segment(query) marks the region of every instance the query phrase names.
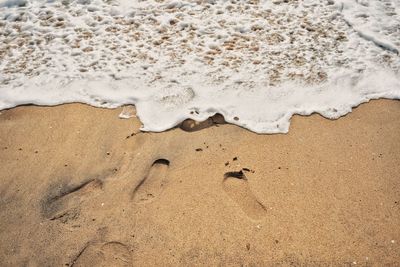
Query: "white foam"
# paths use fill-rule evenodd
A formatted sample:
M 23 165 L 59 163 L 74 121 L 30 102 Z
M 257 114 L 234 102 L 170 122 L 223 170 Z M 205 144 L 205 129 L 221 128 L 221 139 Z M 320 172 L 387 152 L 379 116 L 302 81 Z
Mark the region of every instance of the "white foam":
M 400 38 L 399 39 L 400 19 L 399 8 L 400 4 L 395 1 L 386 0 L 384 1 L 373 1 L 337 0 L 337 6 L 343 14 L 345 21 L 362 37 L 370 41 L 383 48 L 399 54 Z
M 51 2 L 39 1 L 0 0 L 0 110 L 25 104 L 48 105 L 76 102 L 81 102 L 100 107 L 112 108 L 134 103 L 144 131 L 164 131 L 187 119 L 204 120 L 216 113 L 221 113 L 227 121 L 259 133 L 280 133 L 288 131 L 291 115 L 296 114 L 307 115 L 317 112 L 328 118 L 337 118 L 351 111 L 352 107 L 372 99 L 383 98 L 400 99 L 400 61 L 398 53 L 400 45 L 399 6 L 390 1 L 365 1 L 339 0 L 334 3 L 314 0 L 300 1 L 163 1 L 134 1 L 68 0 Z M 130 117 L 123 112 L 122 117 Z

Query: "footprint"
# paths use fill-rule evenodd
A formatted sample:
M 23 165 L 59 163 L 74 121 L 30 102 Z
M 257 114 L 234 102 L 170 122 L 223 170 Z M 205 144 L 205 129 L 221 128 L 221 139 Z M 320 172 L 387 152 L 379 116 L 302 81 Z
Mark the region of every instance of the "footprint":
M 230 198 L 236 202 L 241 208 L 246 215 L 252 219 L 256 220 L 260 220 L 265 216 L 266 212 L 266 208 L 259 202 L 251 191 L 249 185 L 248 181 L 245 175 L 242 171 L 237 172 L 229 172 L 225 173 L 224 178 L 223 185 L 224 189 Z
M 200 122 L 190 119 L 187 119 L 180 124 L 180 128 L 185 131 L 188 132 L 193 132 L 201 130 L 215 125 L 224 124 L 226 123 L 224 118 L 222 114 L 216 113 L 216 114 L 210 117 L 207 120 Z
M 133 194 L 133 198 L 134 202 L 138 203 L 142 203 L 151 202 L 155 198 L 160 195 L 163 189 L 167 182 L 166 177 L 167 172 L 170 162 L 165 159 L 157 159 L 152 165 L 148 174 L 139 184 L 135 189 Z
M 132 259 L 129 249 L 125 244 L 118 242 L 109 242 L 105 243 L 93 243 L 86 246 L 82 249 L 76 258 L 72 261 L 71 266 L 79 267 L 80 266 L 97 266 L 95 267 L 105 266 L 103 267 L 109 266 L 118 267 L 133 266 Z
M 79 206 L 88 194 L 88 193 L 95 192 L 102 189 L 103 185 L 102 181 L 98 179 L 94 179 L 85 182 L 77 186 L 73 186 L 63 185 L 55 195 L 52 191 L 49 195 L 53 195 L 52 197 L 48 197 L 43 203 L 42 208 L 44 215 L 51 220 L 59 220 L 64 223 L 79 218 Z

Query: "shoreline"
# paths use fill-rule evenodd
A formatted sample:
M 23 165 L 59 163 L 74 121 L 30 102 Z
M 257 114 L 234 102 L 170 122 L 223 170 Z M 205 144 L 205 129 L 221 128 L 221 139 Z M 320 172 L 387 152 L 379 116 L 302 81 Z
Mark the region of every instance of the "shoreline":
M 151 133 L 155 134 L 159 133 L 163 133 L 180 128 L 181 129 L 188 132 L 197 131 L 217 125 L 228 124 L 234 126 L 258 135 L 287 135 L 290 131 L 291 127 L 291 123 L 294 117 L 309 118 L 307 117 L 319 116 L 324 119 L 332 121 L 336 121 L 353 113 L 357 109 L 369 103 L 379 102 L 381 101 L 398 102 L 400 99 L 386 98 L 378 98 L 376 99 L 370 99 L 357 105 L 352 107 L 350 111 L 343 115 L 336 118 L 329 118 L 316 111 L 306 115 L 296 113 L 292 115 L 289 120 L 289 127 L 288 132 L 259 133 L 252 130 L 241 125 L 226 121 L 223 115 L 217 112 L 213 115 L 201 121 L 197 121 L 190 118 L 185 119 L 176 125 L 163 131 L 151 131 L 138 130 L 142 133 Z M 142 126 L 143 124 L 136 112 L 136 108 L 135 104 L 127 104 L 111 108 L 96 106 L 81 102 L 70 102 L 68 103 L 64 103 L 52 105 L 23 104 L 13 107 L 0 110 L 0 115 L 5 112 L 10 112 L 15 109 L 32 107 L 37 108 L 56 108 L 66 106 L 85 106 L 91 108 L 103 110 L 119 110 L 120 112 L 117 117 L 123 120 L 135 118 Z M 124 111 L 126 107 L 128 111 Z

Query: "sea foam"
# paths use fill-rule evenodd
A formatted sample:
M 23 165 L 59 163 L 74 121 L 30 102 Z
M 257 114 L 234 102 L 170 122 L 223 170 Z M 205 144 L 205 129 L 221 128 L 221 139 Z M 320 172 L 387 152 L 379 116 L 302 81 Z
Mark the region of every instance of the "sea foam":
M 113 108 L 127 104 L 135 104 L 144 131 L 163 131 L 177 125 L 185 119 L 204 120 L 216 113 L 222 114 L 228 122 L 239 125 L 258 133 L 282 133 L 288 131 L 291 117 L 295 114 L 308 115 L 316 112 L 328 118 L 334 119 L 346 114 L 354 107 L 371 99 L 383 98 L 400 99 L 400 9 L 396 1 L 315 0 L 263 1 L 135 1 L 65 0 L 61 1 L 21 0 L 0 0 L 0 110 L 26 104 L 47 105 L 80 102 L 100 107 Z

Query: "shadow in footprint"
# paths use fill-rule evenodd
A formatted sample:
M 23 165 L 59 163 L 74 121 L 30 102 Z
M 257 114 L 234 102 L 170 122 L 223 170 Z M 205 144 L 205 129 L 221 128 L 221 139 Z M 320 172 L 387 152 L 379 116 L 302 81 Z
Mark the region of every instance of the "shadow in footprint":
M 238 204 L 246 215 L 252 219 L 259 220 L 263 218 L 266 214 L 266 210 L 264 206 L 259 202 L 251 191 L 249 185 L 248 181 L 245 175 L 242 171 L 237 172 L 229 172 L 224 175 L 223 187 L 228 196 Z
M 87 194 L 101 190 L 103 186 L 103 182 L 98 179 L 93 179 L 83 183 L 79 185 L 75 186 L 62 185 L 58 190 L 50 189 L 49 197 L 45 200 L 42 206 L 42 209 L 45 217 L 49 218 L 51 220 L 60 220 L 64 223 L 68 222 L 67 221 L 76 219 L 79 215 L 79 206 L 80 204 Z
M 89 244 L 82 249 L 74 260 L 72 261 L 71 266 L 107 266 L 120 267 L 129 266 L 133 266 L 131 255 L 128 247 L 120 242 L 109 242 L 105 243 L 101 243 Z
M 139 184 L 135 189 L 133 193 L 133 201 L 137 203 L 144 203 L 151 202 L 155 198 L 160 195 L 163 189 L 167 182 L 166 177 L 167 171 L 169 167 L 170 162 L 165 159 L 157 159 L 152 165 L 147 175 Z
M 203 129 L 208 128 L 212 126 L 217 126 L 220 124 L 225 124 L 226 122 L 222 114 L 216 113 L 216 114 L 210 117 L 204 121 L 196 121 L 191 119 L 187 119 L 181 123 L 179 127 L 183 130 L 187 132 L 192 132 L 199 131 Z

